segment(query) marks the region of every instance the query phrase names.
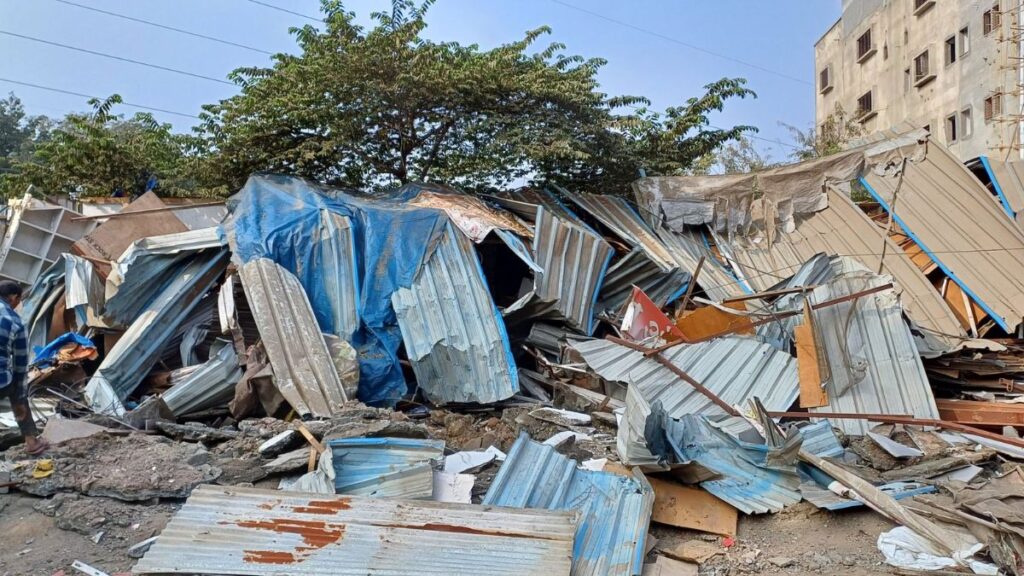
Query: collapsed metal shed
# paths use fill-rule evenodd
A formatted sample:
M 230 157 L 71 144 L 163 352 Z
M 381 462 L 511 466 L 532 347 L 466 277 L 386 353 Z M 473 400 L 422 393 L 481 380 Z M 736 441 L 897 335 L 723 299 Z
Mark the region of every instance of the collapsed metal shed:
M 287 492 L 249 488 L 202 485 L 195 489 L 132 572 L 136 574 L 186 574 L 276 576 L 284 574 L 330 576 L 403 575 L 411 573 L 440 576 L 477 576 L 483 572 L 497 576 L 521 576 L 525 574 L 568 576 L 571 566 L 575 516 L 572 512 L 472 506 L 457 504 Z
M 335 476 L 335 491 L 339 494 L 371 496 L 385 498 L 430 498 L 433 490 L 433 470 L 442 461 L 444 454 L 444 441 L 396 438 L 348 438 L 329 441 L 328 445 L 332 453 L 332 459 Z

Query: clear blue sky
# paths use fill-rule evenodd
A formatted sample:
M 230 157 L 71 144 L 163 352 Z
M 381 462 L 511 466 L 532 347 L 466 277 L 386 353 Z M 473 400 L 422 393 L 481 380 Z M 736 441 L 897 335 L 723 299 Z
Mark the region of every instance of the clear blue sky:
M 744 76 L 759 96 L 756 100 L 730 102 L 723 113 L 712 118 L 715 125 L 749 124 L 759 126 L 761 138 L 791 142 L 790 134 L 779 121 L 805 128 L 813 123 L 814 89 L 813 44 L 840 15 L 840 0 L 441 0 L 429 11 L 427 37 L 476 44 L 486 48 L 521 38 L 524 31 L 546 24 L 554 30 L 550 39 L 566 43 L 567 52 L 609 60 L 599 76 L 604 92 L 648 96 L 657 108 L 678 104 L 700 93 L 702 86 L 724 76 Z M 235 67 L 267 64 L 266 55 L 88 11 L 53 0 L 0 0 L 0 30 L 222 79 Z M 97 96 L 119 93 L 128 102 L 192 114 L 198 113 L 200 105 L 235 94 L 235 87 L 52 46 L 0 33 L 0 77 Z M 303 17 L 274 10 L 248 0 L 69 0 L 75 3 L 172 26 L 273 52 L 295 50 L 287 28 L 311 23 Z M 83 98 L 0 82 L 0 95 L 12 90 L 21 97 L 30 113 L 53 115 L 86 108 Z M 316 17 L 319 0 L 259 0 L 269 4 Z M 371 11 L 390 9 L 387 0 L 353 0 L 345 3 L 364 21 Z M 173 123 L 177 130 L 187 130 L 195 119 L 156 112 L 157 119 Z M 781 159 L 788 148 L 760 140 L 756 145 Z M 130 115 L 135 110 L 124 106 L 121 111 Z M 682 43 L 725 56 L 715 56 Z

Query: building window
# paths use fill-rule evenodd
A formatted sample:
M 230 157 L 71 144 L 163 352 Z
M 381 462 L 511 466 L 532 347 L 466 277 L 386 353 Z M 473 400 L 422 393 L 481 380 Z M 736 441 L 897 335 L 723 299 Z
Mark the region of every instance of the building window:
M 857 111 L 856 115 L 858 119 L 863 122 L 876 115 L 873 105 L 873 95 L 871 90 L 861 95 L 857 100 Z
M 946 142 L 951 144 L 956 142 L 958 139 L 958 121 L 957 114 L 954 113 L 946 118 L 945 122 Z
M 990 10 L 985 11 L 983 14 L 983 34 L 987 35 L 1000 28 L 1001 24 L 1001 15 L 999 2 L 995 2 Z
M 827 66 L 821 70 L 819 74 L 819 90 L 821 94 L 825 94 L 833 89 L 832 79 L 831 66 Z
M 965 27 L 960 30 L 958 35 L 959 43 L 959 54 L 961 58 L 967 55 L 970 50 L 970 43 L 969 28 Z
M 914 15 L 920 15 L 928 10 L 935 4 L 935 0 L 914 0 Z
M 870 28 L 857 39 L 857 60 L 859 63 L 865 61 L 876 52 L 872 39 L 872 32 Z
M 929 51 L 926 50 L 914 58 L 914 85 L 918 87 L 922 86 L 935 78 L 935 76 L 930 66 L 930 60 Z
M 955 63 L 957 57 L 956 36 L 951 36 L 946 39 L 944 45 L 945 63 L 947 66 Z
M 973 135 L 973 116 L 971 108 L 970 107 L 963 109 L 960 113 L 960 124 L 959 126 L 961 138 L 965 140 L 969 138 Z
M 994 94 L 984 99 L 984 119 L 987 123 L 1002 114 L 1002 94 Z

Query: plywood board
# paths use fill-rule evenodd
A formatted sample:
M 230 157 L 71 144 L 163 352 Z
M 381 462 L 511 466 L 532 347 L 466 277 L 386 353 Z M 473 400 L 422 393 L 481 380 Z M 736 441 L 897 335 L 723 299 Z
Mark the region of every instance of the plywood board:
M 692 341 L 727 332 L 738 334 L 755 334 L 752 322 L 747 316 L 730 314 L 714 306 L 707 306 L 689 312 L 679 318 L 676 325 L 687 340 Z M 742 301 L 722 303 L 722 306 L 745 312 L 746 308 Z
M 703 490 L 682 485 L 669 481 L 656 478 L 647 478 L 655 492 L 655 501 L 652 514 L 652 520 L 659 523 L 716 534 L 731 536 L 736 534 L 738 513 L 736 509 Z
M 796 347 L 800 390 L 800 408 L 820 407 L 828 405 L 828 399 L 826 391 L 822 386 L 822 380 L 819 363 L 817 349 L 813 334 L 813 327 L 808 324 L 801 324 L 794 327 L 794 338 Z
M 700 572 L 697 564 L 670 559 L 663 556 L 659 556 L 654 563 L 645 564 L 643 569 L 642 576 L 697 576 Z
M 135 241 L 145 237 L 184 232 L 189 231 L 185 224 L 171 211 L 159 212 L 147 212 L 132 216 L 126 216 L 110 219 L 72 245 L 72 251 L 76 254 L 93 260 L 98 274 L 105 278 L 110 268 L 99 263 L 114 261 Z M 166 207 L 162 200 L 152 192 L 148 192 L 125 207 L 122 213 L 156 209 Z

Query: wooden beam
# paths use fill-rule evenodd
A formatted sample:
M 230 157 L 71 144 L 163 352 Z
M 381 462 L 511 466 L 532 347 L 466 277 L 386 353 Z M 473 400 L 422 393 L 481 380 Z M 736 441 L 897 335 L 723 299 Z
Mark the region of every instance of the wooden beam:
M 158 208 L 145 209 L 141 210 L 98 215 L 71 217 L 70 221 L 82 221 L 124 217 L 133 216 L 150 213 L 181 210 L 203 207 L 223 205 L 226 202 L 222 200 L 202 203 L 175 205 L 171 205 Z

